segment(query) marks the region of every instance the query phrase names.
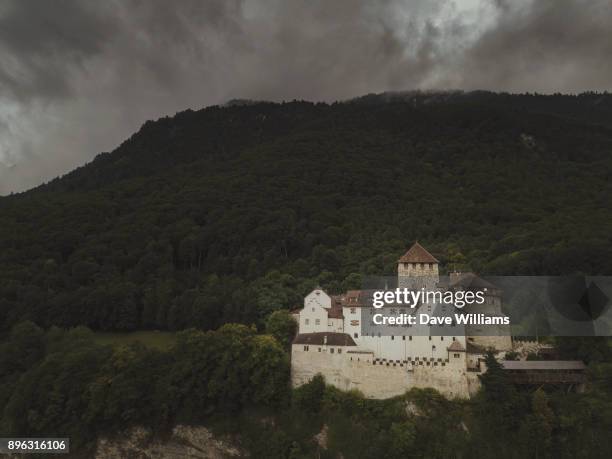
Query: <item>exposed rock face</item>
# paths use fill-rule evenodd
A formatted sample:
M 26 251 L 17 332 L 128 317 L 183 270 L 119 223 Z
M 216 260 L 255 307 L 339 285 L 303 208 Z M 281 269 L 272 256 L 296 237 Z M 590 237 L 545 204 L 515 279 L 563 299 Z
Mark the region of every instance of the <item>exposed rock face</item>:
M 329 429 L 327 424 L 324 424 L 322 429 L 314 438 L 318 445 L 325 450 L 327 449 L 328 441 L 328 433 Z
M 133 428 L 124 435 L 113 439 L 103 438 L 98 441 L 95 457 L 96 459 L 125 458 L 141 459 L 158 458 L 179 459 L 188 458 L 211 459 L 222 459 L 236 457 L 247 457 L 246 453 L 228 442 L 215 439 L 210 431 L 203 427 L 196 427 L 179 425 L 174 428 L 170 437 L 162 441 L 157 438 L 147 429 L 140 427 Z

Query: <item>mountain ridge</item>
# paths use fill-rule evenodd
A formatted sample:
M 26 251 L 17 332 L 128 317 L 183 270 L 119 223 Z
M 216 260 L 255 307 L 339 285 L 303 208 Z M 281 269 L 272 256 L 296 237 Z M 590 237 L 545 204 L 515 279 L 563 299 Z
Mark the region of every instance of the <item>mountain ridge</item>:
M 608 94 L 600 112 L 588 112 L 599 96 L 531 96 L 506 104 L 506 96 L 476 95 L 450 102 L 415 104 L 409 102 L 361 103 L 259 103 L 182 112 L 147 124 L 115 150 L 58 179 L 30 191 L 0 199 L 0 306 L 2 328 L 28 317 L 43 325 L 84 325 L 105 330 L 145 328 L 178 329 L 194 325 L 207 330 L 226 322 L 260 323 L 271 310 L 294 307 L 307 290 L 318 284 L 333 292 L 359 287 L 363 275 L 393 274 L 396 260 L 416 238 L 446 267 L 490 274 L 527 275 L 612 272 L 612 128 L 607 125 Z M 495 103 L 478 100 L 491 97 Z

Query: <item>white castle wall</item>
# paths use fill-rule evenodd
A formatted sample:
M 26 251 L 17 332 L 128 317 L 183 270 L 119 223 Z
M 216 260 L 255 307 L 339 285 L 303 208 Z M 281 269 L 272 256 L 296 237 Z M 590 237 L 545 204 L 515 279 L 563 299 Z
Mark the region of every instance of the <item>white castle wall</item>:
M 479 381 L 470 375 L 466 368 L 465 353 L 461 351 L 456 358 L 452 352 L 448 357 L 449 362 L 427 362 L 420 361 L 420 365 L 402 364 L 373 363 L 375 358 L 372 352 L 351 352 L 351 347 L 341 347 L 342 351 L 339 355 L 337 346 L 322 346 L 310 345 L 308 351 L 304 351 L 304 346 L 295 344 L 292 348 L 292 381 L 294 388 L 306 383 L 319 373 L 324 376 L 327 383 L 343 390 L 357 389 L 367 397 L 381 399 L 400 395 L 412 388 L 433 388 L 450 398 L 466 398 L 477 390 Z M 334 353 L 329 352 L 334 348 Z
M 309 333 L 327 331 L 337 331 L 335 328 L 339 325 L 332 319 L 328 319 L 328 313 L 327 308 L 331 308 L 331 299 L 322 289 L 316 289 L 304 298 L 304 308 L 300 311 L 299 318 L 299 333 Z
M 412 387 L 423 388 L 432 388 L 437 390 L 448 398 L 467 398 L 472 394 L 469 379 L 469 373 L 467 369 L 465 352 L 460 352 L 456 353 L 450 352 L 448 358 L 449 362 L 444 367 L 436 361 L 437 366 L 429 367 L 423 365 L 415 366 L 414 373 L 414 377 Z
M 455 340 L 461 343 L 464 349 L 466 345 L 465 340 L 465 336 L 409 336 L 361 336 L 354 340 L 360 349 L 367 350 L 374 352 L 377 357 L 381 359 L 405 361 L 403 360 L 413 361 L 417 358 L 420 360 L 443 360 L 447 358 L 447 347 L 451 345 Z
M 458 330 L 457 336 L 425 336 L 431 329 L 427 326 L 417 326 L 413 327 L 415 335 L 405 334 L 406 328 L 398 328 L 398 335 L 390 336 L 381 336 L 361 335 L 361 307 L 343 307 L 344 318 L 344 332 L 350 335 L 361 349 L 373 351 L 378 358 L 390 360 L 412 360 L 416 357 L 431 359 L 447 359 L 447 347 L 454 341 L 459 341 L 465 349 L 466 345 L 465 332 Z M 431 313 L 426 304 L 417 312 Z M 372 309 L 367 310 L 372 313 Z

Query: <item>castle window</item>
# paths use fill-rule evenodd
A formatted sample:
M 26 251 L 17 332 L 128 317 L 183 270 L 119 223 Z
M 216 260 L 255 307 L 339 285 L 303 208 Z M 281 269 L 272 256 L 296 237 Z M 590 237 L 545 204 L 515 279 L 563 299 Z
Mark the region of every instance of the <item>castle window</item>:
M 354 338 L 358 338 L 358 333 L 354 333 Z
M 350 308 L 350 312 L 351 314 L 355 314 L 356 312 L 356 308 L 352 307 L 354 308 Z
M 453 336 L 452 339 L 452 341 L 456 341 L 456 337 Z
M 305 325 L 309 325 L 309 319 L 305 319 Z
M 318 351 L 319 352 L 321 352 L 321 348 L 319 346 Z
M 441 336 L 440 339 L 442 342 L 444 340 L 444 336 Z
M 402 336 L 402 340 L 405 341 L 406 340 L 406 336 L 404 336 L 406 335 Z
M 430 342 L 432 339 L 432 337 L 430 335 L 429 338 Z
M 455 358 L 459 358 L 460 356 L 460 354 L 456 353 L 454 355 Z
M 412 335 L 409 336 L 409 341 L 412 341 Z
M 337 352 L 338 350 L 338 354 L 341 354 L 342 353 L 342 349 L 340 348 L 338 348 Z
M 320 325 L 320 319 L 316 319 L 315 321 L 315 325 Z
M 394 340 L 394 336 L 391 336 L 391 340 Z
M 332 353 L 334 353 L 334 348 L 330 348 L 330 353 L 334 354 Z

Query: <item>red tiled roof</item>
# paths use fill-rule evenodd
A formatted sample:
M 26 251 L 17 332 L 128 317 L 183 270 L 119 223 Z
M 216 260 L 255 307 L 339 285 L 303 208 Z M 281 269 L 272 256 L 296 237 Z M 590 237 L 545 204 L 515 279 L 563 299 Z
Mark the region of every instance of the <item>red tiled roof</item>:
M 448 346 L 447 350 L 450 351 L 457 351 L 455 352 L 461 351 L 465 351 L 465 349 L 462 344 L 458 341 L 453 341 L 450 346 Z
M 417 242 L 415 242 L 411 248 L 399 259 L 399 262 L 404 263 L 438 263 L 438 260 Z
M 297 335 L 292 344 L 320 345 L 324 345 L 324 344 L 336 346 L 357 346 L 350 335 L 344 333 L 330 332 L 318 332 L 314 333 L 306 333 Z

